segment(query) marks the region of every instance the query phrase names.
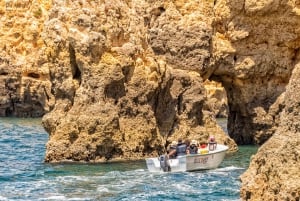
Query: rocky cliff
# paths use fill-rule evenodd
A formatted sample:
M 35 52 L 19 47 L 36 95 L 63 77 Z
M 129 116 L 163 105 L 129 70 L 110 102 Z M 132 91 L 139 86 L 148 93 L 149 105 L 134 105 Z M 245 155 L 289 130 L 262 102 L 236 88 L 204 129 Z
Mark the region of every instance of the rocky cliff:
M 7 0 L 0 2 L 0 84 L 0 116 L 36 117 L 40 117 L 46 112 L 50 111 L 54 103 L 54 97 L 51 91 L 51 87 L 49 71 L 47 64 L 48 60 L 40 53 L 40 49 L 44 46 L 44 42 L 40 36 L 43 29 L 43 22 L 48 19 L 48 11 L 52 5 L 50 1 L 25 1 Z
M 51 162 L 66 160 L 85 161 L 104 161 L 110 159 L 134 159 L 156 155 L 164 151 L 168 144 L 179 137 L 202 140 L 211 135 L 216 135 L 218 141 L 229 145 L 233 151 L 237 146 L 222 130 L 216 123 L 214 116 L 213 100 L 210 96 L 210 87 L 206 84 L 208 79 L 222 83 L 226 91 L 228 106 L 228 134 L 239 144 L 262 144 L 267 142 L 253 159 L 250 168 L 242 178 L 243 182 L 242 195 L 243 199 L 282 199 L 287 191 L 286 199 L 299 198 L 299 184 L 295 182 L 282 182 L 275 186 L 273 182 L 291 175 L 287 170 L 281 167 L 282 161 L 291 167 L 291 173 L 295 174 L 293 167 L 299 166 L 299 157 L 296 150 L 299 139 L 297 127 L 297 85 L 298 71 L 296 67 L 300 59 L 300 1 L 278 0 L 243 1 L 232 0 L 176 1 L 166 0 L 162 1 L 80 0 L 73 1 L 65 0 L 48 1 L 44 0 L 7 0 L 0 3 L 1 22 L 0 45 L 0 77 L 2 85 L 0 91 L 0 115 L 38 116 L 50 111 L 43 117 L 43 124 L 50 136 L 47 146 L 46 161 Z M 285 145 L 280 151 L 274 149 L 279 140 Z M 288 142 L 290 136 L 296 137 L 295 142 Z
M 300 82 L 299 78 L 300 74 L 300 64 L 297 64 L 285 93 L 284 101 L 286 106 L 281 114 L 279 127 L 274 135 L 262 146 L 260 148 L 257 154 L 253 157 L 249 168 L 241 177 L 243 184 L 241 191 L 241 197 L 245 200 L 299 200 L 300 196 L 300 174 L 299 170 L 300 156 L 300 136 L 299 138 L 300 128 L 299 109 L 300 103 Z
M 299 200 L 300 191 L 299 174 L 299 139 L 298 118 L 299 89 L 300 35 L 300 1 L 234 1 L 217 1 L 215 8 L 215 14 L 214 55 L 217 63 L 211 79 L 220 80 L 227 91 L 229 107 L 228 128 L 230 134 L 238 144 L 256 143 L 261 144 L 266 142 L 252 159 L 250 167 L 242 177 L 241 196 L 243 200 Z
M 250 167 L 242 177 L 242 183 L 241 196 L 243 200 L 299 200 L 300 191 L 299 174 L 299 139 L 298 118 L 299 88 L 300 36 L 300 1 L 249 1 L 218 1 L 216 5 L 216 17 L 215 26 L 216 30 L 214 44 L 214 55 L 217 61 L 212 79 L 221 80 L 226 89 L 229 105 L 229 132 L 237 143 L 263 143 L 268 140 L 259 150 L 256 156 L 252 158 Z
M 49 66 L 53 93 L 56 99 L 54 110 L 43 118 L 43 125 L 51 136 L 47 146 L 46 162 L 66 160 L 91 161 L 101 161 L 111 159 L 136 159 L 148 156 L 155 156 L 164 151 L 168 144 L 179 137 L 200 140 L 206 140 L 209 135 L 216 135 L 218 141 L 229 145 L 232 151 L 236 149 L 236 145 L 222 130 L 215 122 L 213 114 L 205 109 L 207 104 L 207 98 L 201 74 L 209 68 L 212 28 L 212 2 L 207 1 L 186 3 L 182 2 L 162 1 L 149 2 L 145 1 L 130 2 L 122 1 L 77 1 L 73 2 L 63 1 L 56 1 L 54 6 L 49 13 L 49 19 L 46 23 L 42 35 L 46 45 L 44 53 L 49 59 Z
M 249 144 L 253 143 L 262 144 L 274 133 L 279 122 L 278 114 L 282 111 L 283 105 L 283 99 L 281 95 L 285 90 L 286 85 L 292 72 L 292 70 L 299 61 L 299 39 L 300 29 L 299 2 L 291 1 L 250 1 L 252 0 L 240 1 L 229 0 L 225 1 L 217 1 L 215 8 L 215 20 L 214 24 L 215 30 L 213 43 L 214 43 L 213 51 L 216 64 L 213 71 L 212 79 L 221 81 L 226 89 L 229 106 L 228 129 L 231 136 L 238 144 Z

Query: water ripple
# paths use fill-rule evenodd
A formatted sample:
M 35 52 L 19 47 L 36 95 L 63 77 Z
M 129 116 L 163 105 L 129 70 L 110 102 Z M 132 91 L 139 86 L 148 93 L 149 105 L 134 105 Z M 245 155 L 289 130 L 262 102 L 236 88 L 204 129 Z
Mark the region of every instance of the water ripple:
M 51 200 L 77 200 L 90 201 L 94 200 L 113 201 L 130 201 L 134 200 L 145 201 L 203 200 L 207 201 L 214 200 L 238 200 L 240 184 L 239 177 L 245 170 L 249 163 L 250 156 L 256 151 L 255 147 L 240 147 L 241 152 L 226 158 L 219 168 L 214 170 L 194 172 L 172 173 L 149 173 L 146 169 L 146 165 L 144 161 L 140 161 L 124 163 L 100 164 L 57 164 L 53 165 L 44 163 L 45 145 L 49 137 L 40 124 L 40 119 L 26 119 L 0 118 L 0 201 L 25 201 L 38 200 L 42 201 Z

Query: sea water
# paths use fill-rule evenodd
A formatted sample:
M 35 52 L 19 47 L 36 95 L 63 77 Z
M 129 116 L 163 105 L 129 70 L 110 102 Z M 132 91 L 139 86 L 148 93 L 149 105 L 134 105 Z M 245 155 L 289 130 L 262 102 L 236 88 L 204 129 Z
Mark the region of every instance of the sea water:
M 240 181 L 239 176 L 245 171 L 248 166 L 251 155 L 257 151 L 257 147 L 251 146 L 239 146 L 239 152 L 226 157 L 219 168 L 212 170 L 193 172 L 171 173 L 151 173 L 147 171 L 145 161 L 101 164 L 48 164 L 43 162 L 45 154 L 45 146 L 48 139 L 48 135 L 41 125 L 41 119 L 32 119 L 0 118 L 0 201 L 9 200 L 26 200 L 30 201 L 39 200 L 51 200 L 55 201 L 62 200 L 76 200 L 90 201 L 94 200 L 113 201 L 180 201 L 201 200 L 206 201 L 231 200 L 239 200 Z M 226 121 L 220 121 L 220 123 L 226 130 Z

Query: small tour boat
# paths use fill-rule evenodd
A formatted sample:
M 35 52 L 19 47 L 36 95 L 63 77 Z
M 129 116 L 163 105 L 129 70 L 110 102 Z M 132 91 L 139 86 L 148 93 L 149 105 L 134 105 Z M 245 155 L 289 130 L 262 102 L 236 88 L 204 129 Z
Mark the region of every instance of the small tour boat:
M 221 144 L 217 144 L 216 148 L 211 151 L 207 149 L 202 150 L 197 154 L 188 154 L 183 156 L 179 156 L 174 159 L 169 159 L 166 154 L 155 158 L 146 158 L 146 163 L 147 167 L 150 172 L 170 172 L 191 171 L 204 170 L 217 168 L 223 160 L 229 147 Z

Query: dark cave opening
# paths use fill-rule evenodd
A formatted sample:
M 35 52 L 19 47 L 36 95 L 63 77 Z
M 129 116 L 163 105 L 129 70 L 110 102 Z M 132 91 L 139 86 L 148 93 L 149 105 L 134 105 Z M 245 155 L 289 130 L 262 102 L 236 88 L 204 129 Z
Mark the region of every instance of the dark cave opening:
M 79 85 L 81 82 L 81 72 L 76 61 L 76 53 L 74 48 L 70 45 L 69 46 L 70 62 L 73 78 L 74 79 L 79 81 Z

